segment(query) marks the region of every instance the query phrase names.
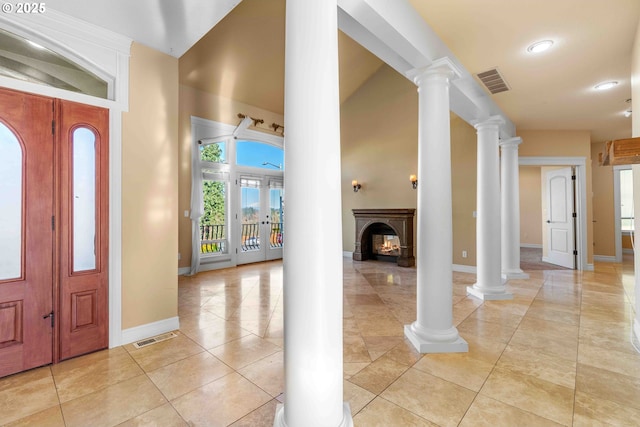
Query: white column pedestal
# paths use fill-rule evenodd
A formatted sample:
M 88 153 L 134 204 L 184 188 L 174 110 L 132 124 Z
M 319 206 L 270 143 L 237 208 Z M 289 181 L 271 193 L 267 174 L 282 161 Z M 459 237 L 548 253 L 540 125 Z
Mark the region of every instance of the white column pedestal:
M 519 137 L 515 137 L 500 142 L 501 154 L 500 162 L 501 166 L 501 209 L 502 231 L 502 274 L 508 279 L 528 279 L 529 275 L 520 268 L 520 212 L 519 179 L 518 146 L 523 140 Z
M 343 405 L 343 418 L 341 423 L 337 427 L 353 427 L 353 421 L 352 417 L 349 403 L 345 402 Z M 288 427 L 284 420 L 284 404 L 277 404 L 275 418 L 273 426 L 276 427 Z
M 340 131 L 339 115 L 337 1 L 286 0 L 285 81 L 285 123 L 287 138 L 285 154 L 286 221 L 287 232 L 283 255 L 284 339 L 285 403 L 276 411 L 274 427 L 340 427 L 353 425 L 348 403 L 343 403 L 343 280 Z M 309 223 L 321 230 L 314 245 L 308 243 Z
M 478 158 L 477 183 L 477 221 L 476 225 L 477 265 L 477 281 L 474 285 L 467 288 L 467 293 L 483 300 L 503 300 L 512 299 L 513 295 L 506 291 L 506 278 L 501 275 L 501 222 L 500 218 L 501 206 L 499 164 L 499 135 L 500 125 L 504 123 L 503 119 L 497 115 L 486 120 L 476 124 L 478 138 L 477 147 Z
M 419 99 L 418 184 L 417 191 L 417 320 L 404 328 L 405 335 L 420 353 L 441 353 L 468 352 L 468 346 L 453 325 L 452 314 L 453 307 L 452 298 L 452 202 L 449 91 L 450 79 L 461 74 L 447 57 L 435 61 L 430 67 L 410 73 L 418 87 Z

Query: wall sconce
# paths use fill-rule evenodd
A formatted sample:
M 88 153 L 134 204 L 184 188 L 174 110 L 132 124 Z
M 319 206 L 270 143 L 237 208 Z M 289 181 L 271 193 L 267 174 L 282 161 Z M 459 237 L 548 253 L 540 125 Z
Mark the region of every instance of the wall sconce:
M 410 175 L 410 181 L 412 185 L 413 189 L 417 189 L 418 182 L 417 180 L 417 176 L 415 174 L 411 174 L 413 175 Z
M 354 192 L 358 192 L 361 187 L 362 187 L 361 184 L 359 184 L 357 180 L 353 180 L 352 182 L 353 190 Z

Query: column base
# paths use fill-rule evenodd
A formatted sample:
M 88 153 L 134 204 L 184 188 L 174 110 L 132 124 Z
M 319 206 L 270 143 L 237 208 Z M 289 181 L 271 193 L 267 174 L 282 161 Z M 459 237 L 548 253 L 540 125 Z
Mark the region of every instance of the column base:
M 337 427 L 353 427 L 353 419 L 351 414 L 350 407 L 349 403 L 345 402 L 343 404 L 343 418 L 341 423 Z M 284 417 L 284 404 L 277 404 L 274 422 L 273 427 L 287 427 Z
M 507 289 L 499 290 L 489 290 L 477 288 L 476 285 L 467 287 L 467 294 L 486 301 L 493 300 L 509 300 L 513 299 L 513 295 L 505 290 Z
M 514 269 L 512 270 L 504 271 L 503 270 L 502 275 L 508 279 L 529 279 L 530 275 L 524 272 L 520 269 Z
M 468 352 L 468 343 L 458 335 L 453 341 L 433 341 L 429 340 L 424 337 L 419 335 L 413 330 L 412 325 L 405 325 L 404 330 L 405 337 L 411 342 L 418 352 L 423 353 L 457 353 Z

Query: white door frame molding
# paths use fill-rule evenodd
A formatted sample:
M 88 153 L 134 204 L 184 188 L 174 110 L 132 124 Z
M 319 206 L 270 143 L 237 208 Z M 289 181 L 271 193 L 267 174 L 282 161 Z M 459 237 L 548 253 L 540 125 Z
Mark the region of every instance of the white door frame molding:
M 246 140 L 259 142 L 272 145 L 284 149 L 284 137 L 270 134 L 252 129 L 242 129 L 235 135 L 235 139 L 231 136 L 238 126 L 198 117 L 191 115 L 191 123 L 192 149 L 197 149 L 199 139 L 220 138 L 220 142 L 225 141 L 229 142 L 233 140 Z M 232 218 L 240 209 L 239 188 L 232 184 L 243 173 L 265 176 L 269 175 L 269 171 L 236 165 L 236 155 L 235 144 L 229 144 L 228 149 L 228 163 L 224 165 L 230 177 L 228 194 L 234 196 L 229 198 L 227 210 L 228 217 Z M 239 239 L 234 240 L 238 228 L 230 222 L 229 227 L 230 234 L 228 239 L 229 245 L 229 254 L 221 257 L 210 257 L 201 259 L 198 271 L 205 271 L 238 266 L 238 256 L 235 250 L 239 248 Z M 193 169 L 191 179 L 195 179 Z
M 576 206 L 577 220 L 576 235 L 578 255 L 576 269 L 579 270 L 593 270 L 593 264 L 588 264 L 587 255 L 587 202 L 586 185 L 587 181 L 586 176 L 586 157 L 519 157 L 519 166 L 575 166 L 576 170 Z

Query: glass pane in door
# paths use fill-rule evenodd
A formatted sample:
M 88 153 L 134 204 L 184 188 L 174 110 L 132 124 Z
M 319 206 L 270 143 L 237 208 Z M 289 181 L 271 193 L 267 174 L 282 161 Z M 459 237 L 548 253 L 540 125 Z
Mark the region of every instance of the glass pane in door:
M 22 148 L 16 137 L 8 127 L 0 122 L 0 250 L 0 280 L 13 279 L 21 277 L 22 253 L 23 179 L 23 157 Z
M 210 180 L 203 180 L 203 197 L 204 213 L 200 220 L 201 254 L 224 254 L 228 253 L 226 220 L 227 200 L 226 182 Z
M 260 182 L 256 180 L 246 179 L 241 179 L 241 247 L 243 252 L 260 250 L 260 190 L 259 186 Z
M 73 163 L 72 167 L 73 185 L 73 272 L 92 270 L 96 269 L 96 252 L 95 248 L 96 238 L 96 159 L 95 134 L 88 128 L 78 128 L 73 133 Z
M 282 188 L 269 188 L 270 219 L 270 248 L 282 248 L 283 244 L 284 196 L 284 192 Z

